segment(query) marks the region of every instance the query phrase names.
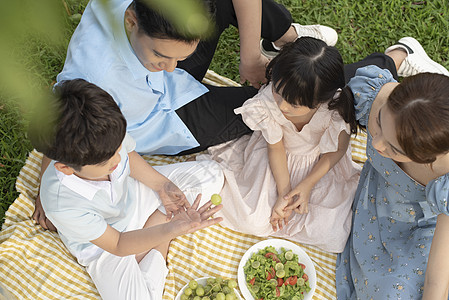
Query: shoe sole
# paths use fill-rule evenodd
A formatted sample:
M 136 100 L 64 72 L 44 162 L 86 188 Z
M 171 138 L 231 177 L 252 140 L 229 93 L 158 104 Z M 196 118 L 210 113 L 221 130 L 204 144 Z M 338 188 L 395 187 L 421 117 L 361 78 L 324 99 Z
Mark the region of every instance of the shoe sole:
M 425 62 L 434 68 L 438 70 L 442 74 L 449 76 L 449 71 L 441 65 L 431 59 L 427 54 L 422 46 L 417 40 L 412 37 L 404 37 L 406 38 L 401 38 L 398 42 L 398 43 L 403 44 L 410 48 L 415 52 L 413 53 L 420 55 Z
M 265 49 L 262 45 L 262 41 L 264 40 L 260 40 L 260 50 L 263 55 L 269 59 L 272 59 L 277 56 L 279 52 L 269 51 L 265 50 Z

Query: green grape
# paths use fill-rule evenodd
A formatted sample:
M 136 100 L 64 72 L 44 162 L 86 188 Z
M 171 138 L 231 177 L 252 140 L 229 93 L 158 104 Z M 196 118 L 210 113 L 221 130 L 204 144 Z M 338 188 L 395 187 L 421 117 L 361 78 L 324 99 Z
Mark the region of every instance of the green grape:
M 222 200 L 221 196 L 218 194 L 213 194 L 211 197 L 211 201 L 213 205 L 217 205 L 221 204 Z
M 227 285 L 222 287 L 222 291 L 223 293 L 228 294 L 232 291 L 231 290 Z
M 225 297 L 225 300 L 235 300 L 235 295 L 231 294 L 227 294 Z
M 193 292 L 191 288 L 187 287 L 184 291 L 184 293 L 186 296 L 190 296 L 192 293 Z
M 234 280 L 229 280 L 228 283 L 228 287 L 231 289 L 233 289 L 237 287 L 237 282 Z
M 198 282 L 194 280 L 191 280 L 188 285 L 192 290 L 195 290 L 198 286 Z
M 201 300 L 201 297 L 200 296 L 196 296 L 192 299 L 195 300 Z
M 217 300 L 226 300 L 226 297 L 224 293 L 221 292 L 217 294 L 216 299 Z
M 202 288 L 201 286 L 197 288 L 196 291 L 196 295 L 201 296 L 203 296 L 205 293 L 205 289 L 204 291 L 203 286 Z
M 214 278 L 207 278 L 206 282 L 208 282 L 206 283 L 212 286 L 213 284 L 214 286 L 215 280 Z
M 223 282 L 223 278 L 221 277 L 216 277 L 216 279 L 215 279 L 217 283 L 221 284 Z
M 180 299 L 183 300 L 188 300 L 189 298 L 187 295 L 183 294 L 182 294 Z
M 210 297 L 206 296 L 202 297 L 202 300 L 210 300 Z
M 212 290 L 212 286 L 209 284 L 208 284 L 205 286 L 204 287 L 205 294 L 207 294 Z
M 260 287 L 259 285 L 253 285 L 251 288 L 251 290 L 255 293 L 257 293 L 259 291 Z
M 222 289 L 221 288 L 220 284 L 216 284 L 214 285 L 213 285 L 212 289 L 214 292 L 218 292 Z

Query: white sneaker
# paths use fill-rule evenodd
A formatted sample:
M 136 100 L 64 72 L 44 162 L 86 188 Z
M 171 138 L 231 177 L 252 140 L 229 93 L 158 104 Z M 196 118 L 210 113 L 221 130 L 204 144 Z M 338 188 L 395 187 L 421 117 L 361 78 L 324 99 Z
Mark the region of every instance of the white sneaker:
M 298 38 L 303 37 L 310 37 L 324 41 L 328 46 L 333 46 L 337 43 L 338 37 L 337 32 L 333 29 L 327 26 L 319 25 L 301 25 L 297 23 L 292 23 L 292 25 L 298 34 Z
M 441 65 L 434 61 L 427 55 L 425 51 L 421 45 L 417 40 L 412 37 L 404 37 L 399 40 L 395 45 L 389 47 L 385 50 L 385 54 L 391 51 L 399 48 L 405 50 L 408 55 L 405 59 L 401 64 L 398 70 L 398 75 L 402 77 L 406 77 L 414 75 L 420 73 L 428 72 L 441 74 L 449 76 L 449 71 Z
M 338 35 L 336 31 L 328 26 L 318 25 L 301 25 L 297 23 L 292 23 L 292 25 L 295 30 L 297 34 L 298 38 L 303 37 L 310 37 L 324 41 L 327 45 L 332 46 L 336 44 L 338 39 Z M 280 48 L 274 45 L 275 44 L 263 38 L 260 42 L 260 47 L 261 53 L 265 56 L 270 59 L 274 58 L 279 52 Z

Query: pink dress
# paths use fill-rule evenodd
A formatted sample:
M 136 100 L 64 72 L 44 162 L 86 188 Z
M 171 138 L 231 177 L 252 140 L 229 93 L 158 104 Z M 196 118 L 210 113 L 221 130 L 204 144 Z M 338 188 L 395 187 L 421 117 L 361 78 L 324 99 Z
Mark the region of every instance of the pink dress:
M 286 227 L 280 231 L 274 232 L 269 222 L 272 210 L 277 198 L 276 183 L 270 169 L 267 151 L 267 142 L 271 144 L 278 143 L 283 137 L 287 155 L 287 162 L 292 188 L 302 181 L 319 159 L 320 154 L 337 151 L 339 132 L 344 131 L 349 132 L 349 126 L 336 111 L 329 111 L 326 105 L 321 105 L 307 125 L 299 132 L 294 124 L 285 118 L 279 109 L 271 93 L 271 84 L 261 89 L 255 97 L 246 101 L 235 113 L 241 114 L 245 123 L 252 129 L 254 133 L 226 143 L 209 148 L 209 154 L 201 155 L 196 159 L 213 159 L 220 163 L 224 171 L 226 180 L 221 194 L 224 207 L 217 215 L 224 218 L 222 225 L 240 232 L 261 236 L 276 236 L 307 244 L 315 245 L 326 251 L 333 252 L 342 252 L 350 231 L 351 217 L 351 208 L 360 173 L 360 167 L 352 161 L 350 147 L 342 158 L 313 188 L 309 203 L 309 212 L 303 215 L 294 213 Z

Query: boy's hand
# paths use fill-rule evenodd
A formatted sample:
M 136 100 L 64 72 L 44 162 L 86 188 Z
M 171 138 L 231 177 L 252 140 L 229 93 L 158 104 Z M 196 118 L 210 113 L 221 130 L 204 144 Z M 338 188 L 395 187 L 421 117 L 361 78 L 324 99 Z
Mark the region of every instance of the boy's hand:
M 35 210 L 33 213 L 32 217 L 36 224 L 40 224 L 44 229 L 52 231 L 57 231 L 56 227 L 53 225 L 51 221 L 47 219 L 40 200 L 40 195 L 38 195 L 35 201 Z
M 183 192 L 172 182 L 168 181 L 163 185 L 162 189 L 158 191 L 159 196 L 166 210 L 167 220 L 171 220 L 172 216 L 189 208 L 190 208 L 190 204 L 187 199 Z
M 284 196 L 284 200 L 285 199 L 292 203 L 285 208 L 285 210 L 292 210 L 297 213 L 304 214 L 308 213 L 308 204 L 312 188 L 311 186 L 304 182 L 301 182 L 291 191 Z
M 186 210 L 182 210 L 174 216 L 170 223 L 174 225 L 175 234 L 180 235 L 194 232 L 222 221 L 221 217 L 209 219 L 212 215 L 219 211 L 222 207 L 222 205 L 215 206 L 211 208 L 212 204 L 210 200 L 202 206 L 203 207 L 198 208 L 201 198 L 201 194 L 199 194 L 191 207 L 187 208 Z

